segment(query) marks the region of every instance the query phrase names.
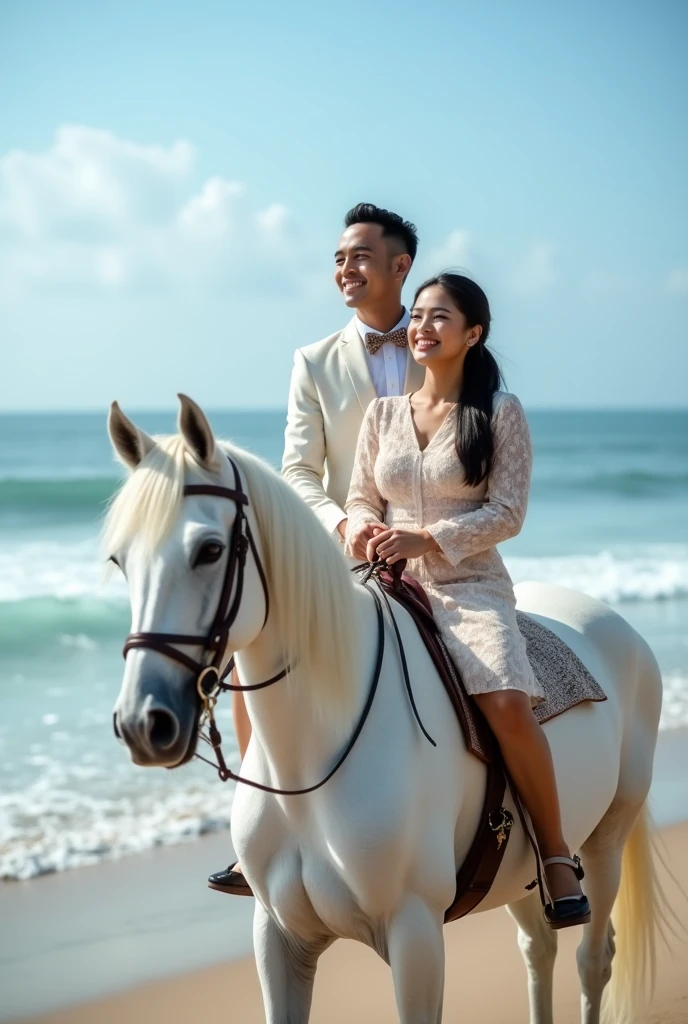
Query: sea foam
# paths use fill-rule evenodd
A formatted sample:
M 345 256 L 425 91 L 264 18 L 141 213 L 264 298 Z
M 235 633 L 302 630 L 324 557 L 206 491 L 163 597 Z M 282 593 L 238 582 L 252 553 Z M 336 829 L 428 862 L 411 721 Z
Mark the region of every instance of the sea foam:
M 688 596 L 688 544 L 641 545 L 634 549 L 602 550 L 594 553 L 551 556 L 506 556 L 506 564 L 515 582 L 534 580 L 556 583 L 574 588 L 608 602 L 663 600 Z M 111 604 L 127 602 L 126 584 L 119 574 L 107 574 L 97 538 L 93 537 L 72 543 L 40 541 L 18 542 L 9 547 L 0 548 L 0 602 L 19 602 L 39 598 L 70 600 L 86 598 Z
M 621 552 L 603 551 L 595 554 L 546 557 L 506 557 L 506 564 L 514 582 L 538 581 L 554 583 L 575 589 L 608 603 L 664 600 L 688 597 L 688 545 L 667 545 L 641 549 L 636 552 Z
M 41 773 L 30 785 L 16 791 L 0 794 L 0 879 L 26 880 L 40 875 L 85 866 L 166 845 L 174 845 L 229 826 L 232 791 L 220 786 L 209 767 L 206 777 L 178 778 L 163 786 L 152 772 L 137 780 L 130 777 L 108 778 L 112 770 L 94 765 L 67 766 L 53 757 L 35 754 L 32 763 Z

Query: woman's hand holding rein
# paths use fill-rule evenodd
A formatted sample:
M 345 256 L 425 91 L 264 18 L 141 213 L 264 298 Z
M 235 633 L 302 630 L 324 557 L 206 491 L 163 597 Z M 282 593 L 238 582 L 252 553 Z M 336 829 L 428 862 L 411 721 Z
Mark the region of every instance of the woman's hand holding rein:
M 365 557 L 367 561 L 372 562 L 377 557 L 390 565 L 400 560 L 406 560 L 418 558 L 430 552 L 442 550 L 427 529 L 393 529 L 374 527 L 373 536 L 368 540 Z

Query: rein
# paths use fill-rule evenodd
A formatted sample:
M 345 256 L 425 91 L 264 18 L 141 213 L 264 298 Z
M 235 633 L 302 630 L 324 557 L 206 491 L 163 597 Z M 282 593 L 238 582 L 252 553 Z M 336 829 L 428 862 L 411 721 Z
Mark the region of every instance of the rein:
M 212 711 L 218 698 L 210 696 L 212 706 L 208 712 L 208 698 L 201 694 L 205 703 L 209 726 L 207 738 L 199 729 L 200 736 L 212 747 L 217 759 L 217 764 L 197 754 L 198 758 L 216 769 L 222 781 L 231 780 L 274 795 L 289 796 L 305 795 L 316 791 L 329 782 L 345 762 L 352 751 L 370 714 L 378 687 L 385 653 L 385 631 L 383 602 L 387 609 L 395 631 L 405 683 L 414 716 L 425 738 L 435 747 L 435 742 L 424 727 L 419 715 L 413 694 L 403 645 L 396 621 L 384 589 L 379 585 L 377 589 L 368 588 L 375 602 L 377 625 L 377 647 L 376 660 L 368 695 L 357 724 L 346 746 L 329 772 L 318 783 L 299 789 L 286 789 L 269 786 L 244 777 L 232 771 L 226 764 L 221 747 L 222 737 L 216 725 Z M 356 566 L 352 571 L 364 573 L 360 584 L 367 587 L 372 576 L 384 568 L 384 562 Z M 248 686 L 225 687 L 236 691 L 260 689 L 283 677 L 286 672 L 264 683 Z
M 291 670 L 289 666 L 271 678 L 257 684 L 235 685 L 225 681 L 234 666 L 233 656 L 221 667 L 231 628 L 238 614 L 242 598 L 247 556 L 251 550 L 260 579 L 265 599 L 264 629 L 269 616 L 269 595 L 266 576 L 245 511 L 249 504 L 249 498 L 241 488 L 241 479 L 236 463 L 227 455 L 234 474 L 234 488 L 203 484 L 185 486 L 183 496 L 207 495 L 224 498 L 235 503 L 236 513 L 229 540 L 227 565 L 217 609 L 209 632 L 204 636 L 156 632 L 129 633 L 122 652 L 125 658 L 130 650 L 141 649 L 153 650 L 180 663 L 196 674 L 196 689 L 202 705 L 198 729 L 199 737 L 211 746 L 216 758 L 215 763 L 197 753 L 196 757 L 216 769 L 222 781 L 231 780 L 271 794 L 289 796 L 312 793 L 326 784 L 344 764 L 360 735 L 372 708 L 380 679 L 385 649 L 385 630 L 383 600 L 394 628 L 406 689 L 414 716 L 424 736 L 432 745 L 437 746 L 421 722 L 414 698 L 401 636 L 390 603 L 382 586 L 369 588 L 370 579 L 386 566 L 381 562 L 359 565 L 352 571 L 362 573 L 361 584 L 368 588 L 375 602 L 377 625 L 377 650 L 375 666 L 367 698 L 352 736 L 332 768 L 320 782 L 301 789 L 284 789 L 268 786 L 236 774 L 227 766 L 222 749 L 222 737 L 215 720 L 214 711 L 220 692 L 253 692 L 264 689 L 284 679 Z M 211 654 L 210 662 L 197 661 L 173 646 L 201 646 L 205 655 Z M 202 731 L 207 722 L 208 735 Z

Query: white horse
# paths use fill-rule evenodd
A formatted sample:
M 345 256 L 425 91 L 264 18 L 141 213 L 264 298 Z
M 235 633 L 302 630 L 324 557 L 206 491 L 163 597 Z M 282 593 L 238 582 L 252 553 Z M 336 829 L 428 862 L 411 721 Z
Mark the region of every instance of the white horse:
M 449 700 L 407 613 L 395 608 L 421 717 L 438 746 L 426 743 L 411 712 L 394 642 L 387 644 L 377 695 L 357 744 L 326 786 L 307 796 L 279 796 L 239 786 L 232 810 L 232 841 L 256 898 L 254 926 L 255 953 L 268 1024 L 306 1024 L 319 955 L 339 937 L 353 938 L 373 947 L 391 967 L 400 1021 L 404 1024 L 436 1024 L 441 1021 L 444 977 L 443 914 L 454 898 L 456 873 L 473 839 L 484 796 L 485 766 L 467 752 Z M 152 439 L 136 428 L 114 403 L 108 425 L 115 451 L 132 472 L 110 507 L 104 534 L 107 550 L 128 578 L 134 631 L 206 636 L 220 597 L 236 503 L 211 494 L 183 494 L 188 484 L 235 488 L 230 455 L 249 501 L 246 514 L 257 544 L 248 556 L 241 598 L 222 660 L 236 653 L 242 684 L 255 684 L 290 666 L 286 680 L 245 696 L 254 732 L 241 773 L 271 787 L 309 788 L 325 776 L 350 738 L 368 694 L 377 648 L 375 604 L 369 591 L 354 582 L 338 549 L 294 491 L 262 461 L 225 443 L 217 444 L 205 415 L 182 395 L 178 436 Z M 582 853 L 592 914 L 578 951 L 583 1024 L 598 1024 L 604 987 L 607 1019 L 617 1024 L 643 1019 L 654 962 L 655 929 L 660 917 L 646 806 L 661 705 L 661 682 L 657 664 L 645 641 L 620 617 L 598 601 L 559 586 L 533 583 L 518 587 L 518 606 L 561 635 L 600 683 L 609 700 L 576 707 L 545 725 L 554 756 L 567 843 Z M 114 719 L 135 764 L 172 767 L 189 760 L 195 749 L 200 702 L 191 670 L 153 649 L 130 650 Z M 520 827 L 515 828 L 493 888 L 478 910 L 506 905 L 519 926 L 519 943 L 528 970 L 531 1024 L 553 1024 L 552 983 L 558 936 L 544 922 L 538 894 L 524 890 L 534 875 L 534 859 Z M 200 661 L 204 652 L 200 643 L 183 649 Z M 270 614 L 258 565 L 264 564 Z

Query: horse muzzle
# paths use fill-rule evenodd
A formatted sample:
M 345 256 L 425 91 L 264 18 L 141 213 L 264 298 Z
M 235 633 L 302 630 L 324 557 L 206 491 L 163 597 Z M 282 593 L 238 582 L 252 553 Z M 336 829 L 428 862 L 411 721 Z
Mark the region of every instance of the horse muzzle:
M 116 707 L 113 716 L 113 727 L 116 737 L 127 746 L 133 762 L 140 766 L 175 767 L 187 761 L 194 755 L 197 731 L 197 715 L 195 706 L 189 708 L 185 715 L 168 701 L 149 693 L 143 700 L 132 705 Z

